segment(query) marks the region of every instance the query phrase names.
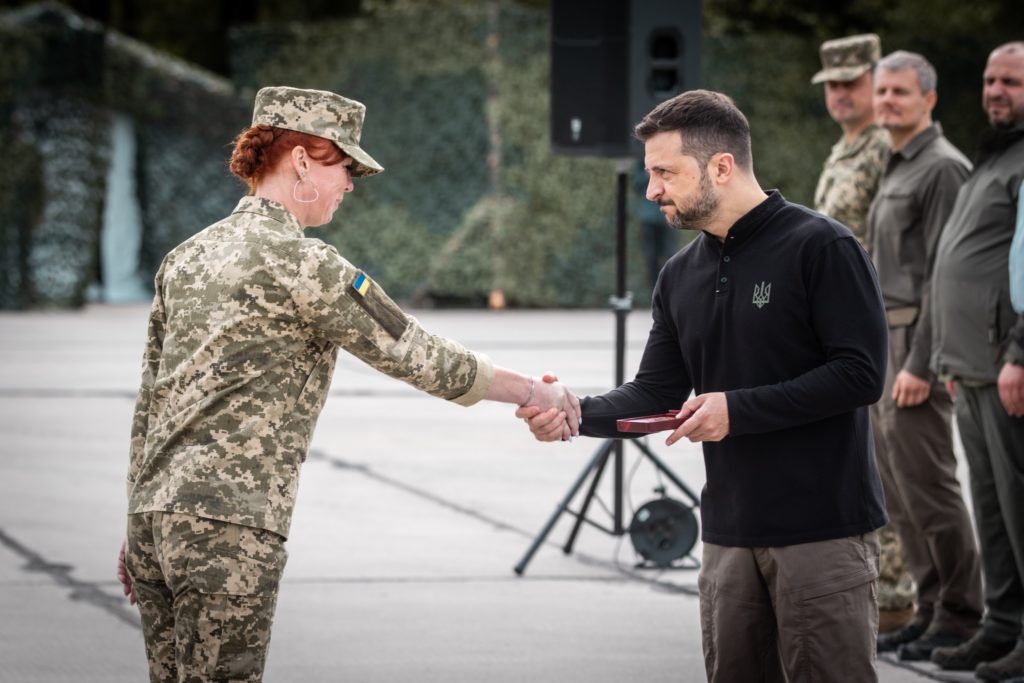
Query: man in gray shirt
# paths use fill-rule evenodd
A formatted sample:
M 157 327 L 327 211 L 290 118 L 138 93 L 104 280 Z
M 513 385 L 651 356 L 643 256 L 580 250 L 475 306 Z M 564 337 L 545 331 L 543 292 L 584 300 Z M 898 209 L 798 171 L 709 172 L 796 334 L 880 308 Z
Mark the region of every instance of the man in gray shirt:
M 877 457 L 890 517 L 901 539 L 907 562 L 917 586 L 918 613 L 908 627 L 879 637 L 879 650 L 897 649 L 901 660 L 928 660 L 934 647 L 958 645 L 970 638 L 977 629 L 982 610 L 980 562 L 971 523 L 958 482 L 952 442 L 952 399 L 928 369 L 931 352 L 931 331 L 922 310 L 928 307 L 932 268 L 941 230 L 950 212 L 958 189 L 970 171 L 970 162 L 944 136 L 931 114 L 937 99 L 935 70 L 923 56 L 898 50 L 876 65 L 873 96 L 876 120 L 889 132 L 893 150 L 868 216 L 873 258 L 877 269 L 889 326 L 889 360 L 885 388 L 881 400 L 871 408 Z

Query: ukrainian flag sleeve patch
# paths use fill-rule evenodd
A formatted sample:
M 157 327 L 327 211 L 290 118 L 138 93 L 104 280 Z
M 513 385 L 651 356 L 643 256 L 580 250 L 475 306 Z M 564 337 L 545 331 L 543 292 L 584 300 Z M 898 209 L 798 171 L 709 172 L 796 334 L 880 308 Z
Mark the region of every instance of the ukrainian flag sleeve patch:
M 349 295 L 369 316 L 375 324 L 396 341 L 401 338 L 408 327 L 409 321 L 406 315 L 396 303 L 388 297 L 386 293 L 364 273 L 359 271 L 347 291 Z
M 353 284 L 353 287 L 356 292 L 362 296 L 365 296 L 370 286 L 370 281 L 363 272 L 359 272 Z

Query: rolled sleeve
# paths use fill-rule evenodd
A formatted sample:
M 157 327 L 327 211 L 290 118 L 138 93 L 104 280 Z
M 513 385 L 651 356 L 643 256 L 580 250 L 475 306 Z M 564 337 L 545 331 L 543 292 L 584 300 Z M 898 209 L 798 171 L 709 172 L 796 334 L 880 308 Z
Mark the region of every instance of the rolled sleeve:
M 476 370 L 473 382 L 467 392 L 450 400 L 455 404 L 467 407 L 475 404 L 484 399 L 493 383 L 494 375 L 494 368 L 491 359 L 485 355 L 473 352 L 476 362 Z

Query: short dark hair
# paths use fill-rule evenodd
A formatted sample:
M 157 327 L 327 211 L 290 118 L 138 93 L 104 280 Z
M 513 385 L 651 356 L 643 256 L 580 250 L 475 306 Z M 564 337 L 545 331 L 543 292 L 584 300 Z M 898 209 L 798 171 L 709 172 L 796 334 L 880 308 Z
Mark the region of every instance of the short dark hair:
M 732 154 L 738 167 L 752 171 L 752 157 L 749 122 L 728 95 L 706 90 L 692 90 L 680 94 L 658 105 L 635 126 L 634 134 L 640 141 L 646 141 L 658 133 L 679 131 L 682 145 L 682 153 L 695 158 L 705 166 L 714 154 L 725 152 Z

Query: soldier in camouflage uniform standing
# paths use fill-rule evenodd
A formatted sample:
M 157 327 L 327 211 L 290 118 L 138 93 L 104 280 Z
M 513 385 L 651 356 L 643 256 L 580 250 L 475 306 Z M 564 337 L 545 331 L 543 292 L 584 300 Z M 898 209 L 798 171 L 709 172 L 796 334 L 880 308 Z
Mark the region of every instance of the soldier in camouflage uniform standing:
M 813 76 L 811 83 L 824 83 L 826 106 L 830 115 L 842 127 L 843 135 L 833 147 L 820 175 L 814 198 L 815 209 L 839 221 L 848 227 L 867 250 L 870 242 L 866 235 L 868 210 L 876 192 L 889 155 L 889 137 L 885 130 L 874 122 L 872 98 L 872 69 L 880 57 L 880 41 L 874 33 L 827 41 L 820 48 L 822 69 Z
M 468 407 L 482 399 L 558 408 L 566 413 L 565 437 L 578 430 L 579 402 L 561 385 L 553 385 L 494 366 L 489 359 L 450 340 L 429 334 L 374 282 L 319 239 L 304 237 L 303 229 L 327 223 L 353 185 L 352 178 L 377 174 L 384 169 L 359 146 L 365 106 L 329 92 L 272 86 L 257 93 L 252 126 L 238 137 L 230 168 L 251 187 L 231 215 L 190 238 L 167 255 L 156 276 L 141 383 L 132 427 L 127 537 L 119 558 L 118 576 L 126 593 L 140 608 L 152 682 L 261 681 L 300 470 L 330 384 L 339 347 L 374 368 L 437 397 Z
M 813 76 L 812 83 L 824 83 L 826 106 L 832 118 L 841 126 L 843 133 L 824 165 L 815 193 L 815 209 L 840 221 L 852 231 L 865 248 L 869 248 L 870 238 L 867 234 L 868 211 L 879 186 L 890 152 L 890 140 L 887 132 L 874 122 L 872 69 L 881 56 L 880 41 L 876 34 L 863 34 L 827 41 L 820 48 L 822 70 Z M 880 632 L 894 631 L 908 624 L 914 615 L 914 588 L 912 578 L 904 563 L 898 536 L 890 523 L 880 530 L 881 553 L 879 586 Z

